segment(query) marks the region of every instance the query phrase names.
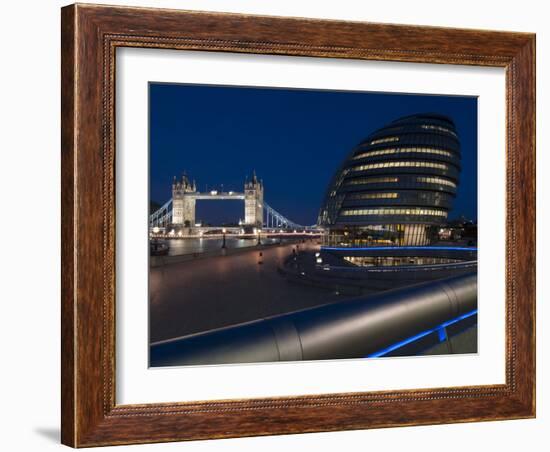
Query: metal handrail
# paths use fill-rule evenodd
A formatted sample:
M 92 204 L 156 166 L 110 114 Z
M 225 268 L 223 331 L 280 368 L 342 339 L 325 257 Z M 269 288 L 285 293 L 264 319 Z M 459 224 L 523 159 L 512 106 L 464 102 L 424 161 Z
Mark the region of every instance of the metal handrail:
M 463 275 L 416 285 L 371 296 L 332 303 L 321 306 L 175 339 L 153 343 L 150 348 L 150 366 L 166 366 L 308 360 L 364 357 L 399 341 L 461 315 L 477 308 L 477 276 L 475 272 Z

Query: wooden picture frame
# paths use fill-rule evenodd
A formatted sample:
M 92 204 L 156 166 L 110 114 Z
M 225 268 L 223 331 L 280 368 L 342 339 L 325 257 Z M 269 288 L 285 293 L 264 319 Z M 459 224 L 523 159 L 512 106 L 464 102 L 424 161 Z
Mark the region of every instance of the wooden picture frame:
M 232 437 L 525 418 L 535 417 L 535 38 L 534 34 L 364 23 L 75 4 L 62 8 L 62 383 L 62 443 L 75 447 Z M 119 47 L 138 47 L 339 58 L 502 67 L 506 69 L 506 259 L 506 383 L 497 385 L 353 393 L 199 402 L 180 402 L 140 405 L 116 405 L 115 400 L 115 115 L 115 50 Z

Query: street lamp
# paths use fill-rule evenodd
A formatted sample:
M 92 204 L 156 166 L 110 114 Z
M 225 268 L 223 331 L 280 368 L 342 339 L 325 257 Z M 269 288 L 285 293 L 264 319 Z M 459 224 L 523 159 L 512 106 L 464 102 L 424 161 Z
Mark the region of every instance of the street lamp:
M 257 228 L 256 231 L 257 229 L 257 245 L 261 245 L 261 228 Z
M 222 249 L 225 249 L 226 247 L 226 228 L 224 228 L 222 229 L 223 237 Z

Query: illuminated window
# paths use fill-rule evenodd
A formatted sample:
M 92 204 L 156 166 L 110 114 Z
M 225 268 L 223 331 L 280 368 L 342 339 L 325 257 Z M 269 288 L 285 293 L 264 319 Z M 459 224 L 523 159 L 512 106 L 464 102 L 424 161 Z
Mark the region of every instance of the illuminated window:
M 348 197 L 351 199 L 394 199 L 398 197 L 398 193 L 356 193 L 358 194 L 353 194 Z
M 345 256 L 344 259 L 349 262 L 357 266 L 366 267 L 372 267 L 377 266 L 381 267 L 390 266 L 428 265 L 447 264 L 452 264 L 462 262 L 461 260 L 457 259 L 437 257 L 411 256 L 404 257 L 396 256 L 382 257 L 384 256 L 369 256 L 365 257 L 349 256 Z
M 440 169 L 444 170 L 448 170 L 449 166 L 445 164 L 441 163 L 428 162 L 422 161 L 393 161 L 395 162 L 375 163 L 361 165 L 351 168 L 352 171 L 361 171 L 370 169 L 374 169 L 390 167 L 424 167 Z
M 370 144 L 372 145 L 390 142 L 394 142 L 399 141 L 399 137 L 388 137 L 386 138 L 382 138 L 371 141 Z
M 436 130 L 443 131 L 449 133 L 455 137 L 457 137 L 457 134 L 453 131 L 447 128 L 441 126 L 435 125 L 422 125 L 421 127 L 424 129 L 432 130 Z
M 360 185 L 374 183 L 381 183 L 398 182 L 399 179 L 396 177 L 373 177 L 371 178 L 363 178 L 353 179 L 346 182 L 346 185 Z
M 441 155 L 449 157 L 453 156 L 452 152 L 446 150 L 422 147 L 409 147 L 407 148 L 390 148 L 375 150 L 368 151 L 358 154 L 353 157 L 354 160 L 372 156 L 383 155 L 399 154 L 404 153 L 423 153 L 437 155 Z
M 420 216 L 418 215 L 431 216 L 441 216 L 446 217 L 447 213 L 445 210 L 437 209 L 403 208 L 398 209 L 386 208 L 374 208 L 372 209 L 347 209 L 343 210 L 340 214 L 344 216 L 353 216 L 376 215 L 413 215 Z
M 453 182 L 449 180 L 437 177 L 417 177 L 417 181 L 419 182 L 435 184 L 440 184 L 450 186 L 456 188 L 456 184 Z

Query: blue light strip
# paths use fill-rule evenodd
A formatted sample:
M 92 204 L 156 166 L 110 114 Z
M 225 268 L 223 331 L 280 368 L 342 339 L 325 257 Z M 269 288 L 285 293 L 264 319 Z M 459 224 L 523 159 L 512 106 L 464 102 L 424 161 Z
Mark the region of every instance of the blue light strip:
M 382 247 L 328 247 L 322 246 L 320 249 L 330 251 L 378 251 L 401 250 L 443 250 L 466 251 L 477 251 L 477 247 L 457 247 L 435 246 L 422 246 Z
M 477 314 L 478 310 L 476 309 L 460 316 L 445 322 L 429 330 L 420 333 L 390 346 L 377 352 L 367 355 L 367 358 L 383 357 L 389 353 L 424 337 L 435 332 L 438 332 L 440 341 L 442 340 L 440 330 L 442 330 L 446 327 Z

